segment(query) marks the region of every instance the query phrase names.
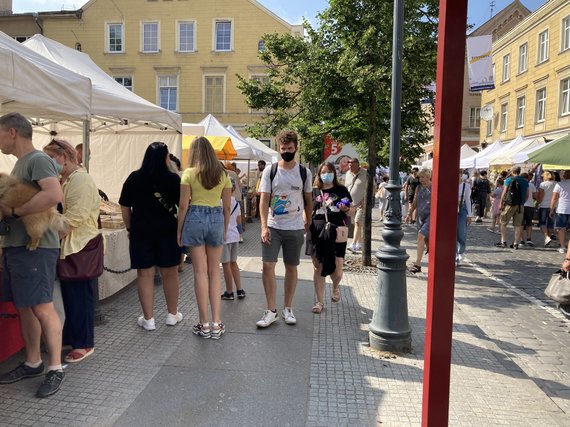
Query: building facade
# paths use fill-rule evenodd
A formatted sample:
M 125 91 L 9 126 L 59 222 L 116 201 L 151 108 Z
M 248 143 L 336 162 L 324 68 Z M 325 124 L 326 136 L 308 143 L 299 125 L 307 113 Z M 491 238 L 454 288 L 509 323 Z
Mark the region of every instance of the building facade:
M 481 140 L 490 143 L 499 140 L 511 140 L 520 135 L 526 138 L 535 138 L 542 137 L 549 140 L 570 132 L 570 3 L 566 0 L 550 0 L 502 37 L 494 42 L 492 51 L 495 79 L 495 89 L 482 92 L 482 105 L 490 105 L 493 110 L 493 119 L 482 123 L 480 134 Z
M 247 78 L 265 79 L 265 68 L 257 55 L 263 47 L 262 35 L 269 33 L 290 34 L 302 36 L 302 26 L 291 25 L 254 0 L 223 0 L 212 2 L 192 0 L 92 0 L 76 11 L 46 12 L 23 14 L 4 13 L 0 18 L 0 30 L 20 40 L 37 33 L 87 53 L 95 63 L 122 84 L 144 98 L 158 105 L 181 114 L 185 122 L 195 123 L 209 113 L 213 114 L 223 123 L 240 130 L 260 117 L 264 113 L 250 110 L 237 86 L 237 74 Z M 11 7 L 10 0 L 2 0 L 4 9 Z

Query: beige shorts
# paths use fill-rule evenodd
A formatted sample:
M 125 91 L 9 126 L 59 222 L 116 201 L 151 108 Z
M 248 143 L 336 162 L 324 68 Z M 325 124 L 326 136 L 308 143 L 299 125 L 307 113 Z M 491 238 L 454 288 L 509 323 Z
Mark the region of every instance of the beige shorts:
M 356 211 L 354 218 L 354 223 L 356 223 L 360 225 L 362 225 L 364 221 L 364 208 L 357 208 Z
M 522 225 L 524 216 L 524 210 L 523 206 L 510 206 L 506 205 L 501 212 L 501 217 L 500 215 L 501 224 L 507 226 L 512 217 L 514 227 L 519 227 Z

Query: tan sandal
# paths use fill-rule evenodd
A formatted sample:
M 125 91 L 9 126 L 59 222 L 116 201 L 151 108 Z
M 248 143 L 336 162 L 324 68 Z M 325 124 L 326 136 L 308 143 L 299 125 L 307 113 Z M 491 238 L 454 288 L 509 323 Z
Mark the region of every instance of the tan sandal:
M 321 314 L 321 313 L 324 309 L 324 304 L 320 302 L 316 302 L 312 309 L 312 312 L 316 314 Z
M 331 298 L 331 301 L 336 303 L 339 302 L 340 298 L 340 286 L 336 287 L 333 286 Z

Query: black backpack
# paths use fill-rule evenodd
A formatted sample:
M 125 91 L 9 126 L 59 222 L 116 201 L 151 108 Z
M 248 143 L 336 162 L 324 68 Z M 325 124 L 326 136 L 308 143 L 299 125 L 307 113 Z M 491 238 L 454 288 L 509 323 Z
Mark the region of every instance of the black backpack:
M 522 190 L 519 182 L 516 177 L 512 179 L 507 188 L 505 198 L 505 204 L 511 206 L 519 206 L 523 204 L 522 195 Z

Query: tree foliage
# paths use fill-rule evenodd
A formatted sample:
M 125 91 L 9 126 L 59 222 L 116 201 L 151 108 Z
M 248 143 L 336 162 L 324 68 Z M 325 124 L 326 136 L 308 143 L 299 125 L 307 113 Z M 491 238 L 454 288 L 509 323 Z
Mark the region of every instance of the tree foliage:
M 316 164 L 322 160 L 324 135 L 329 134 L 338 141 L 354 144 L 367 160 L 371 179 L 377 164 L 388 165 L 391 103 L 393 17 L 393 1 L 379 0 L 329 0 L 329 7 L 318 16 L 319 27 L 313 28 L 305 21 L 306 37 L 272 34 L 264 36 L 265 50 L 259 54 L 267 69 L 268 81 L 248 80 L 239 76 L 239 85 L 250 107 L 265 110 L 268 115 L 248 129 L 255 136 L 275 135 L 281 128 L 291 128 L 298 132 L 302 140 L 302 154 L 306 160 Z M 432 96 L 427 87 L 435 78 L 437 15 L 438 0 L 406 0 L 403 42 L 401 110 L 401 168 L 407 168 L 422 151 L 421 146 L 429 140 L 430 116 L 423 111 L 421 101 Z M 369 265 L 370 252 L 365 249 L 364 262 Z M 367 200 L 373 201 L 371 185 Z

